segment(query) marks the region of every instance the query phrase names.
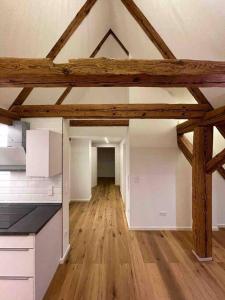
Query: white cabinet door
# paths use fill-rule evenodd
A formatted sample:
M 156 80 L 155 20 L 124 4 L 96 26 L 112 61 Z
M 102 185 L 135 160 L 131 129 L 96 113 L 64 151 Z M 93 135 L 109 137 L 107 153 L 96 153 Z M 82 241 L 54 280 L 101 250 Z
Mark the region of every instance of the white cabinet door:
M 49 177 L 57 175 L 62 173 L 62 134 L 47 130 L 27 130 L 26 149 L 27 149 L 26 156 L 26 175 L 32 177 Z
M 15 278 L 17 277 L 11 278 L 1 278 L 0 276 L 0 300 L 33 300 L 34 298 L 34 280 L 31 278 Z
M 0 277 L 4 276 L 29 277 L 33 277 L 35 272 L 34 270 L 35 264 L 34 249 L 0 249 Z

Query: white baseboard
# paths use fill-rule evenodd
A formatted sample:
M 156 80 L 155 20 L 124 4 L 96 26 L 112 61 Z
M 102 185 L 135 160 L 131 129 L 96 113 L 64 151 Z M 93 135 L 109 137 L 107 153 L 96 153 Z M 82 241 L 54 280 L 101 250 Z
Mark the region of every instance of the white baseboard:
M 183 227 L 175 226 L 169 227 L 171 226 L 165 227 L 166 226 L 161 227 L 153 226 L 145 227 L 133 226 L 129 226 L 129 230 L 144 231 L 191 231 L 192 229 L 192 227 Z M 212 230 L 214 231 L 218 231 L 219 230 L 218 227 L 220 226 L 213 226 Z
M 219 224 L 217 225 L 218 229 L 222 228 L 221 229 L 225 228 L 225 224 Z
M 198 261 L 202 262 L 206 262 L 211 261 L 214 259 L 212 257 L 208 257 L 204 258 L 198 256 L 194 250 L 192 250 L 193 255 L 194 254 Z
M 91 194 L 89 198 L 75 199 L 71 199 L 70 202 L 89 202 L 91 200 L 92 196 Z
M 174 231 L 178 230 L 189 231 L 191 230 L 191 227 L 172 227 L 174 226 L 170 227 L 171 226 L 165 227 L 166 226 L 161 227 L 153 226 L 145 227 L 133 226 L 129 226 L 130 231 L 131 230 L 144 231 Z
M 130 219 L 129 221 L 129 216 L 127 211 L 125 211 L 125 215 L 128 226 L 129 230 L 130 228 L 130 221 L 129 223 Z
M 60 258 L 60 262 L 58 263 L 63 264 L 64 263 L 69 253 L 71 247 L 70 244 L 69 244 L 62 258 Z

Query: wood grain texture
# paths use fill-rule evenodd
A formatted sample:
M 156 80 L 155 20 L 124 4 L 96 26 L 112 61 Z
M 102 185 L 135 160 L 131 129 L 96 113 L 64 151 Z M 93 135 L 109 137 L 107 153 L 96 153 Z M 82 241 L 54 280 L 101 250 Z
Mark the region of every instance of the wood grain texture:
M 225 149 L 224 149 L 220 152 L 209 161 L 208 162 L 206 166 L 206 169 L 208 173 L 211 173 L 215 171 L 220 167 L 222 167 L 225 163 Z
M 175 55 L 173 54 L 171 50 L 162 38 L 142 12 L 133 0 L 122 0 L 122 2 L 139 25 L 143 30 L 147 36 L 156 47 L 161 54 L 164 59 L 176 59 Z M 207 104 L 212 108 L 211 104 L 209 102 L 200 89 L 196 87 L 194 88 L 189 87 L 188 89 L 191 94 L 199 104 Z
M 59 53 L 73 34 L 89 13 L 92 8 L 97 1 L 98 0 L 87 0 L 80 10 L 76 15 L 72 21 L 68 26 L 64 32 L 47 55 L 46 58 L 50 58 L 48 59 L 54 60 Z M 15 105 L 22 105 L 28 97 L 32 91 L 34 89 L 31 87 L 29 88 L 23 88 L 23 89 L 19 94 L 12 104 L 9 109 L 11 109 Z
M 219 173 L 223 178 L 224 180 L 225 178 L 225 171 L 224 167 L 219 167 L 217 170 Z
M 129 126 L 129 120 L 70 120 L 70 127 L 99 127 L 104 126 L 108 127 L 115 126 L 119 127 L 124 126 Z
M 8 125 L 12 125 L 12 124 L 14 120 L 18 120 L 19 118 L 16 113 L 13 113 L 7 110 L 0 108 L 0 123 L 3 124 Z
M 98 53 L 110 35 L 114 36 L 113 37 L 119 45 L 124 51 L 126 54 L 127 55 L 129 56 L 129 53 L 125 46 L 123 44 L 112 30 L 111 28 L 105 35 L 99 43 L 95 49 L 90 56 L 90 58 L 94 58 Z M 56 102 L 55 104 L 59 105 L 63 103 L 63 102 L 71 91 L 72 89 L 72 87 L 68 87 L 62 94 Z
M 192 132 L 194 129 L 198 124 L 198 122 L 193 120 L 188 120 L 190 121 L 186 121 L 181 123 L 177 125 L 177 133 L 180 135 L 182 135 L 189 132 Z
M 14 105 L 22 105 L 28 97 L 32 91 L 34 89 L 32 88 L 23 88 L 21 92 L 18 95 L 14 101 L 9 108 L 10 111 Z
M 72 89 L 72 87 L 67 87 L 69 88 L 66 88 L 64 92 L 62 94 L 58 99 L 55 104 L 56 105 L 61 105 L 71 91 Z
M 194 131 L 193 153 L 192 168 L 192 213 L 193 223 L 192 227 L 193 231 L 193 249 L 196 254 L 201 258 L 208 258 L 212 257 L 212 174 L 206 173 L 206 163 L 212 159 L 213 145 L 213 127 L 196 127 Z
M 183 135 L 178 135 L 177 137 L 177 141 L 179 149 L 183 152 L 184 155 L 191 165 L 192 165 L 193 155 L 193 146 L 187 138 Z
M 92 8 L 95 4 L 98 1 L 96 0 L 87 0 L 66 29 L 53 47 L 49 52 L 46 57 L 52 59 L 50 60 L 54 60 L 59 53 L 66 44 L 67 42 L 77 29 L 87 16 L 90 12 Z
M 225 122 L 225 106 L 218 108 L 208 112 L 205 116 L 201 122 L 201 125 L 204 126 L 212 125 L 214 126 Z
M 21 117 L 62 117 L 66 118 L 95 119 L 149 119 L 147 118 L 156 119 L 197 119 L 203 117 L 208 109 L 208 106 L 196 104 L 73 104 L 69 105 L 32 105 L 14 106 L 13 111 Z
M 119 87 L 128 86 L 165 87 L 186 87 L 190 86 L 213 87 L 220 87 L 225 86 L 225 62 L 184 60 L 120 60 L 103 58 L 83 59 L 72 60 L 67 64 L 54 64 L 50 61 L 42 60 L 44 61 L 34 59 L 0 58 L 0 87 L 19 87 L 23 86 L 28 87 L 69 87 L 73 86 L 82 87 L 115 86 Z
M 129 51 L 125 46 L 123 43 L 114 32 L 111 28 L 110 31 L 110 33 L 121 48 L 123 50 L 128 57 L 129 55 Z
M 213 232 L 213 247 L 214 261 L 202 264 L 198 262 L 192 253 L 192 233 L 188 231 L 129 231 L 125 217 L 123 204 L 118 187 L 108 182 L 102 182 L 93 190 L 92 199 L 89 203 L 72 203 L 70 207 L 70 239 L 71 249 L 70 254 L 65 264 L 60 265 L 43 300 L 110 300 L 114 299 L 123 300 L 176 300 L 192 299 L 207 300 L 225 299 L 225 231 Z
M 135 3 L 133 0 L 121 0 L 124 5 L 143 30 L 147 36 L 155 46 L 161 54 L 163 58 L 168 59 L 175 59 L 175 56 L 152 25 L 139 8 Z
M 223 131 L 224 127 L 225 127 L 223 123 L 225 123 L 225 106 L 219 108 L 212 110 L 211 110 L 205 114 L 205 115 L 201 120 L 195 121 L 189 121 L 191 120 L 182 123 L 177 126 L 177 130 L 178 134 L 183 134 L 188 132 L 193 131 L 196 126 L 217 126 L 218 129 L 221 133 L 223 136 Z

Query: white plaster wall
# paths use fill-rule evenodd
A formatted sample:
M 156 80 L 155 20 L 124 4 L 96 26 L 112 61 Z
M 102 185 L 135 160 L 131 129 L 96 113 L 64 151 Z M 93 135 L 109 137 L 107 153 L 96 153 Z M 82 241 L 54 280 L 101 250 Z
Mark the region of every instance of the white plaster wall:
M 115 148 L 115 185 L 119 186 L 120 184 L 120 166 L 121 162 L 120 155 L 120 148 L 118 144 Z
M 91 139 L 71 139 L 71 163 L 70 165 L 71 169 L 70 174 L 71 172 L 71 201 L 89 201 L 91 198 L 91 172 L 92 174 L 91 165 Z
M 121 141 L 119 149 L 120 161 L 120 189 L 122 198 L 124 203 L 127 220 L 128 224 L 130 224 L 130 155 L 129 134 L 129 129 L 127 129 L 127 134 L 125 138 Z
M 176 171 L 177 149 L 171 148 L 137 148 L 131 147 L 130 151 L 130 172 L 131 176 L 130 181 L 130 224 L 131 228 L 141 229 L 146 228 L 146 229 L 163 228 L 174 228 L 176 225 Z M 161 212 L 166 212 L 165 216 L 160 215 Z
M 92 147 L 91 152 L 91 156 L 92 172 L 92 187 L 98 186 L 97 185 L 97 147 Z
M 63 122 L 63 184 L 63 208 L 63 253 L 62 257 L 65 254 L 69 246 L 69 203 L 71 198 L 70 191 L 70 151 L 69 130 L 69 121 L 64 119 Z

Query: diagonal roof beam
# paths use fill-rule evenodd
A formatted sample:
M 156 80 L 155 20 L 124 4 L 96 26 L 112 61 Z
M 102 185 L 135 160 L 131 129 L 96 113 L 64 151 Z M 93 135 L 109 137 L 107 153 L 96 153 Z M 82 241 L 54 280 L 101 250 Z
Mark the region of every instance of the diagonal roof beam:
M 121 0 L 122 2 L 133 17 L 141 27 L 148 37 L 153 43 L 157 48 L 163 57 L 163 58 L 168 59 L 172 59 L 176 58 L 175 56 L 161 37 L 139 8 L 135 3 L 133 0 Z M 188 90 L 195 99 L 199 104 L 208 104 L 208 105 L 212 111 L 213 110 L 212 106 L 200 89 L 195 87 L 189 87 Z M 225 126 L 223 125 L 218 125 L 217 128 L 220 132 L 225 139 Z M 220 174 L 225 178 L 225 172 L 223 168 L 221 166 L 220 170 Z M 189 128 L 191 127 L 192 123 L 192 121 L 187 121 L 186 128 L 189 126 Z
M 159 34 L 152 25 L 139 8 L 135 3 L 133 0 L 121 0 L 124 5 L 143 30 L 149 38 L 159 51 L 164 59 L 174 59 L 176 58 L 174 54 L 172 52 Z M 207 99 L 204 95 L 200 90 L 200 89 L 193 87 L 195 88 L 188 88 L 189 91 L 195 99 L 199 104 L 207 104 L 211 106 Z
M 177 143 L 179 148 L 182 152 L 191 165 L 192 165 L 193 155 L 193 146 L 190 142 L 184 135 L 179 135 L 178 133 L 177 139 Z M 222 166 L 221 160 L 222 161 L 224 157 L 224 150 L 216 156 L 213 159 L 208 162 L 207 167 L 208 168 L 207 171 L 209 172 L 218 171 L 218 172 L 225 180 L 225 170 Z
M 3 124 L 8 125 L 12 125 L 12 124 L 14 120 L 18 120 L 19 118 L 16 113 L 10 112 L 7 110 L 0 108 L 0 123 Z
M 220 152 L 209 161 L 208 162 L 206 166 L 206 169 L 208 173 L 211 173 L 215 171 L 220 167 L 222 167 L 225 163 L 225 149 L 224 149 Z
M 89 13 L 94 5 L 97 1 L 98 0 L 87 0 L 70 24 L 68 26 L 61 36 L 49 52 L 46 57 L 52 60 L 54 60 L 59 53 L 66 44 L 67 42 L 80 25 Z M 23 89 L 19 94 L 10 107 L 9 110 L 11 110 L 14 105 L 22 105 L 28 97 L 32 91 L 34 89 L 32 88 L 23 88 Z
M 97 46 L 90 56 L 90 58 L 94 58 L 99 52 L 102 47 L 110 35 L 114 36 L 113 37 L 122 49 L 123 49 L 127 56 L 129 56 L 129 52 L 123 44 L 112 30 L 113 29 L 109 29 L 109 30 L 102 39 Z M 56 102 L 55 104 L 57 105 L 61 105 L 73 88 L 69 87 L 65 89 L 65 90 Z

